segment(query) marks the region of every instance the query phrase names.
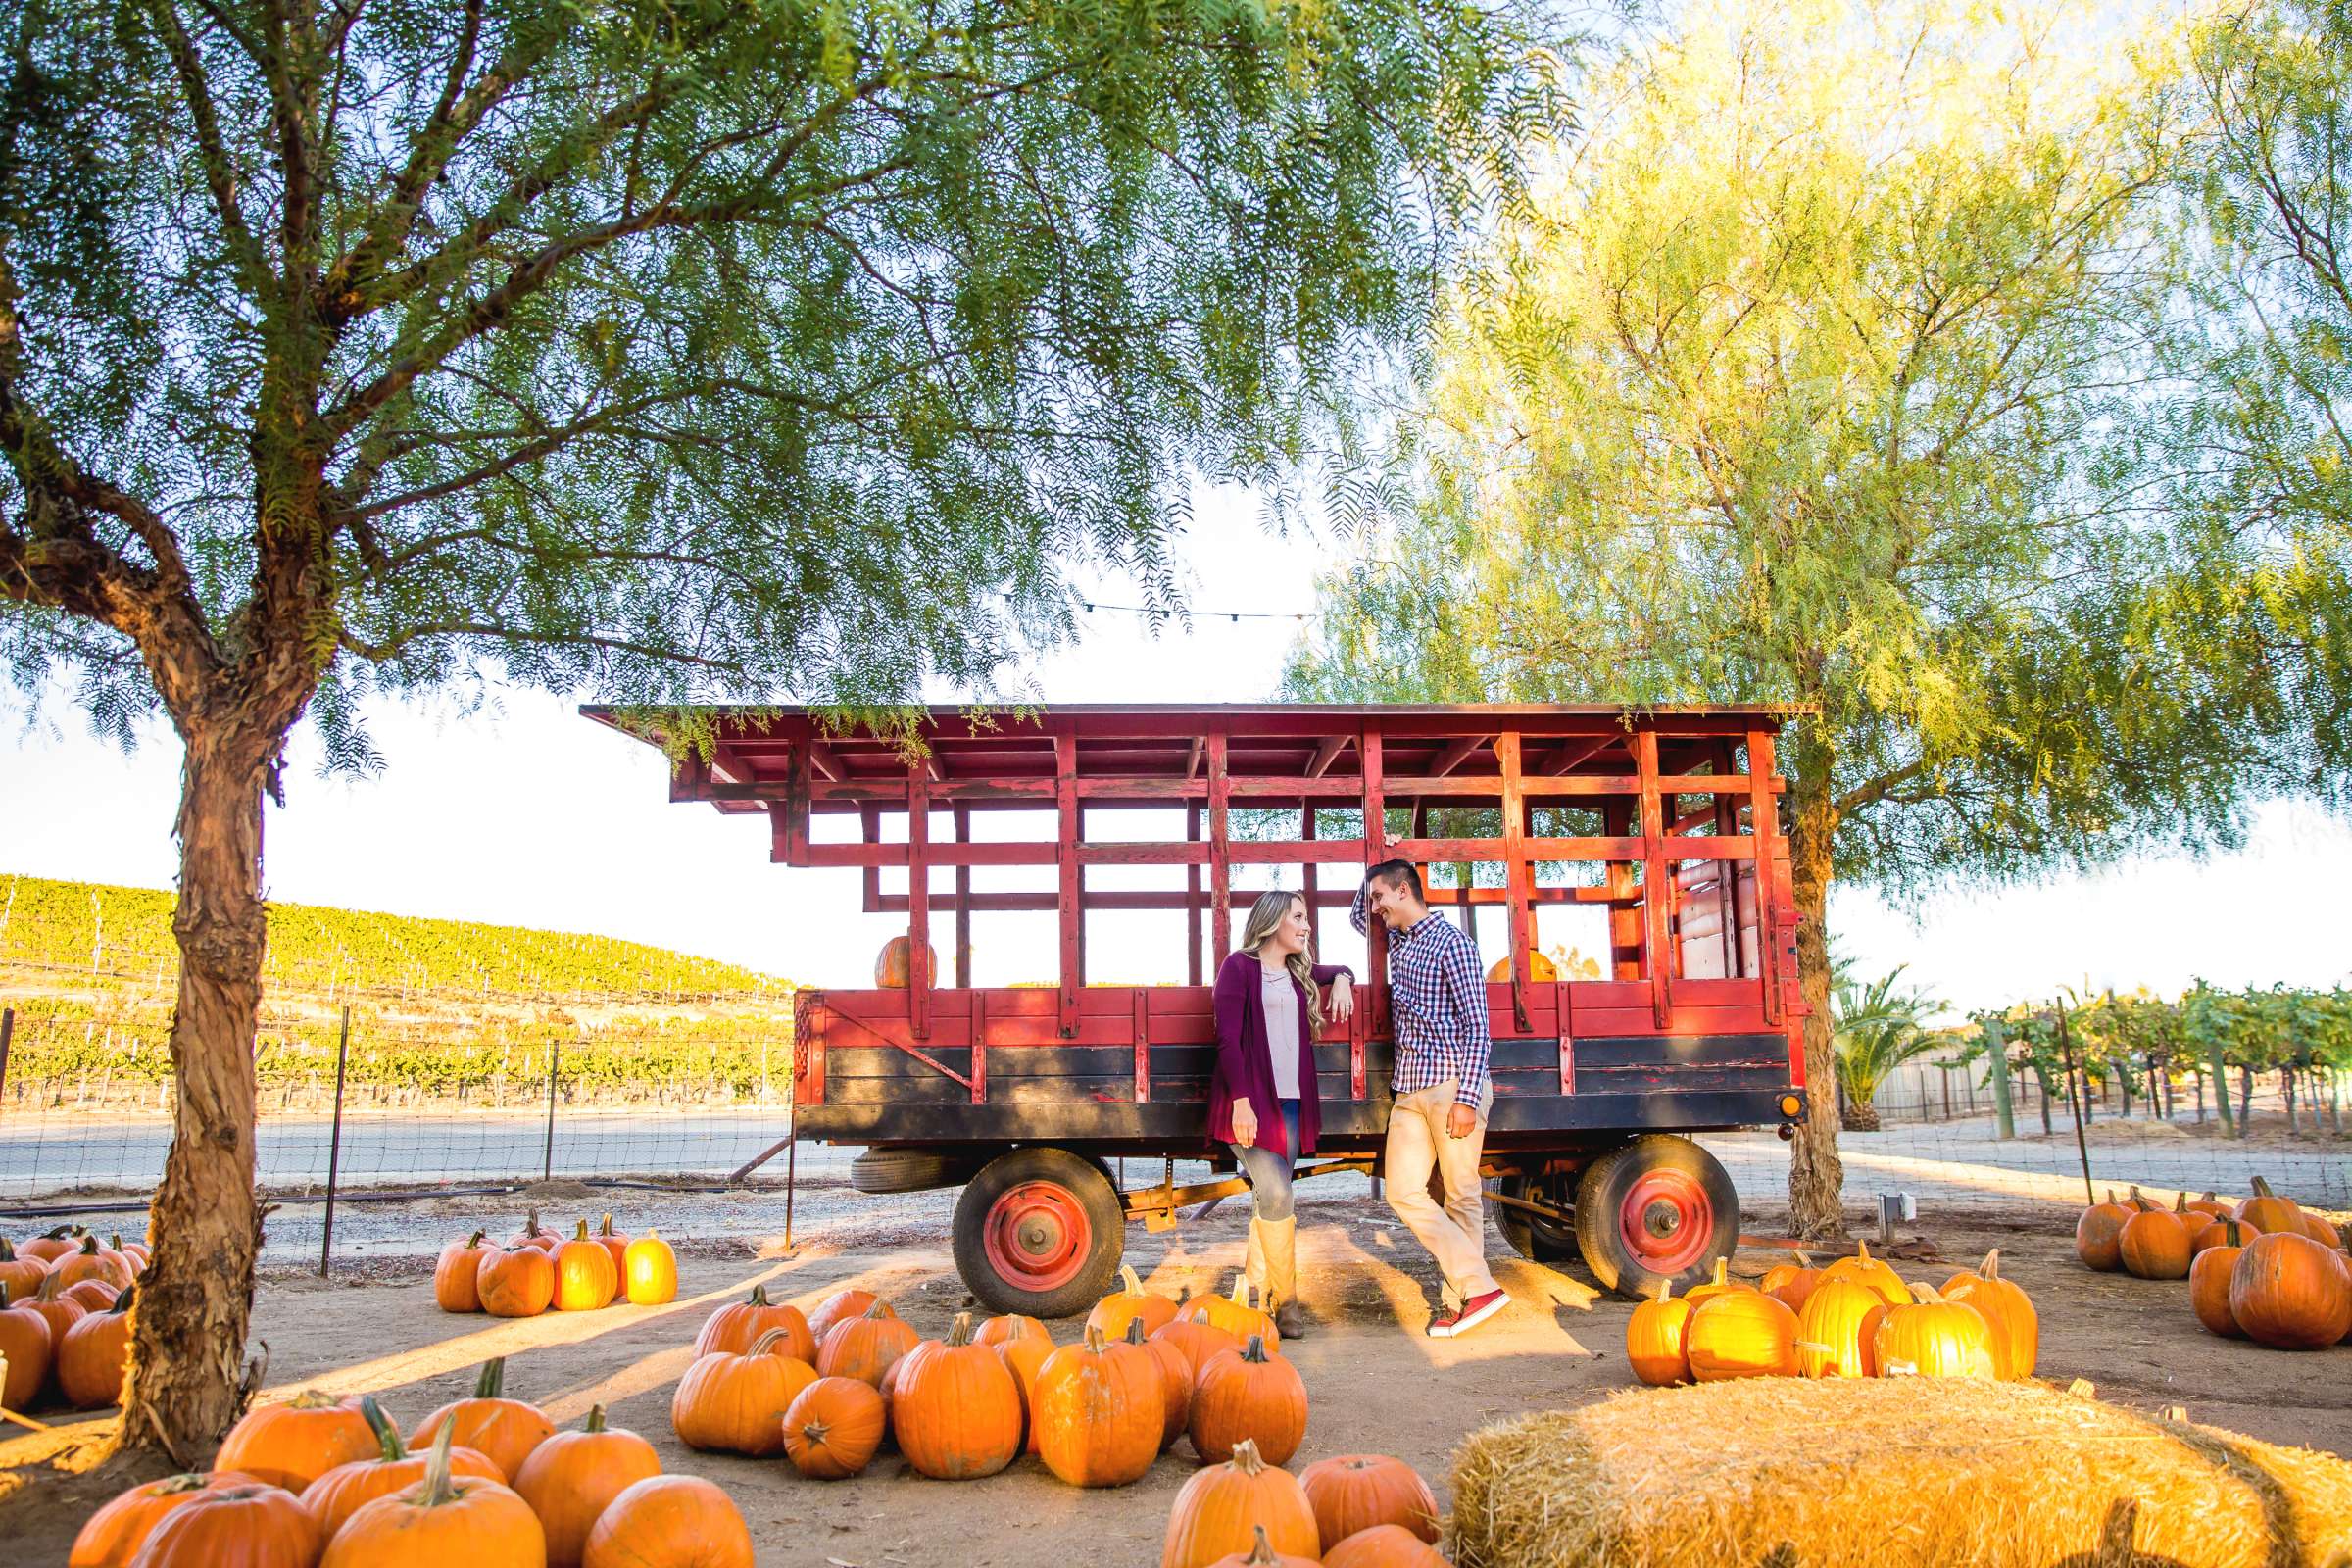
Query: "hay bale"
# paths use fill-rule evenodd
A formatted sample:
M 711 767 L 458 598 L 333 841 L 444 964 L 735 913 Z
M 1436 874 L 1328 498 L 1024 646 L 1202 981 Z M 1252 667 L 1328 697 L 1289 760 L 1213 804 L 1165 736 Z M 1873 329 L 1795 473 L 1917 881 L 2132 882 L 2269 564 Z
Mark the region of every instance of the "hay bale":
M 2352 1464 L 2328 1454 L 2269 1445 L 2214 1428 L 2145 1416 L 2035 1384 L 1916 1379 L 1816 1381 L 1773 1378 L 1624 1392 L 1596 1404 L 1487 1428 L 1466 1441 L 1453 1469 L 1452 1559 L 1462 1568 L 2235 1568 L 2249 1564 L 2328 1566 L 2352 1559 Z

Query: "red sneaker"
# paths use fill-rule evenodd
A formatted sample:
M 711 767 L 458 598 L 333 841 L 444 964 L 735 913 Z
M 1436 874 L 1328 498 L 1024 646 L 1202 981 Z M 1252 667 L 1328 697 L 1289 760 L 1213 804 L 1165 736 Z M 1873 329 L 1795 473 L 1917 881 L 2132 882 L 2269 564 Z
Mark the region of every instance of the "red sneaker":
M 1460 1315 L 1455 1309 L 1447 1308 L 1441 1311 L 1430 1320 L 1425 1331 L 1430 1338 L 1448 1338 L 1456 1333 Z
M 1454 1337 L 1469 1332 L 1497 1314 L 1508 1305 L 1508 1296 L 1500 1288 L 1466 1300 L 1446 1333 L 1446 1337 Z

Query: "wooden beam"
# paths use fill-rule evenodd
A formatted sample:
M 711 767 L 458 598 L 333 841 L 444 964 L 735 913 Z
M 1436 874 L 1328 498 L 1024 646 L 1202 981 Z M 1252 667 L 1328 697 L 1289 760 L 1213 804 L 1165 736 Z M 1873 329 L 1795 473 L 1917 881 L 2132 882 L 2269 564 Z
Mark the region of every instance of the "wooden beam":
M 1220 966 L 1231 946 L 1231 856 L 1228 813 L 1228 741 L 1221 729 L 1205 736 L 1209 786 L 1208 810 L 1211 949 Z
M 1666 837 L 1658 766 L 1657 735 L 1653 728 L 1637 730 L 1634 747 L 1641 787 L 1639 806 L 1644 849 L 1643 895 L 1643 929 L 1654 1021 L 1660 1030 L 1670 1027 L 1673 1011 L 1672 989 L 1672 941 L 1669 921 L 1672 870 L 1666 858 Z
M 956 988 L 967 989 L 971 986 L 971 867 L 958 863 L 956 868 L 956 938 L 955 974 Z M 954 808 L 953 813 L 955 840 L 959 845 L 968 843 L 970 835 L 970 808 L 960 805 Z
M 1302 863 L 1302 884 L 1310 929 L 1310 943 L 1319 962 L 1321 954 L 1320 921 L 1317 895 L 1319 891 L 1317 862 L 1310 859 Z M 1310 805 L 1301 808 L 1300 837 L 1302 841 L 1315 841 L 1317 828 L 1314 807 Z
M 931 962 L 929 870 L 929 777 L 920 762 L 909 767 L 907 866 L 908 876 L 908 973 L 910 1033 L 917 1042 L 930 1039 L 932 1001 L 937 979 Z
M 1514 1022 L 1519 1033 L 1532 1033 L 1529 1004 L 1535 935 L 1531 895 L 1532 867 L 1526 850 L 1527 804 L 1521 790 L 1522 742 L 1518 732 L 1506 732 L 1496 737 L 1495 746 L 1501 772 L 1503 852 L 1508 910 L 1507 925 Z
M 1202 944 L 1203 940 L 1202 912 L 1204 905 L 1201 883 L 1201 863 L 1188 859 L 1186 892 L 1183 906 L 1187 913 L 1188 983 L 1197 987 L 1203 983 Z M 1188 843 L 1197 843 L 1200 840 L 1202 808 L 1189 804 L 1186 809 L 1186 835 Z
M 1623 733 L 1613 733 L 1568 743 L 1543 765 L 1541 772 L 1554 776 L 1567 774 L 1575 767 L 1627 739 Z
M 1366 1094 L 1365 1041 L 1373 1032 L 1387 1033 L 1387 931 L 1376 918 L 1368 920 L 1366 994 L 1356 1010 L 1364 1025 L 1350 1034 L 1350 1097 L 1361 1102 Z M 1366 721 L 1360 737 L 1362 838 L 1365 870 L 1389 858 L 1385 814 L 1386 803 L 1383 735 L 1373 722 Z
M 822 741 L 811 737 L 799 748 L 808 758 L 813 769 L 828 781 L 839 782 L 848 779 L 847 771 L 836 754 Z
M 1326 736 L 1318 745 L 1306 769 L 1305 776 L 1310 779 L 1322 778 L 1348 742 L 1349 737 L 1343 735 Z
M 1076 737 L 1066 729 L 1055 736 L 1059 913 L 1058 928 L 1059 978 L 1058 1028 L 1061 1038 L 1075 1038 L 1078 1026 L 1078 992 L 1083 983 L 1080 946 L 1082 870 L 1078 855 L 1078 799 L 1076 789 Z
M 1204 754 L 1205 737 L 1196 736 L 1192 739 L 1183 779 L 1190 780 L 1198 776 Z
M 1487 744 L 1487 737 L 1464 737 L 1451 742 L 1431 765 L 1427 777 L 1442 778 L 1450 774 L 1474 754 Z
M 1760 728 L 1749 731 L 1746 744 L 1754 873 L 1754 895 L 1757 926 L 1758 971 L 1762 982 L 1764 1014 L 1767 1024 L 1779 1025 L 1783 1020 L 1781 954 L 1778 939 L 1777 912 L 1780 906 L 1778 859 L 1779 838 L 1778 805 L 1768 787 L 1775 769 L 1775 737 L 1772 731 Z

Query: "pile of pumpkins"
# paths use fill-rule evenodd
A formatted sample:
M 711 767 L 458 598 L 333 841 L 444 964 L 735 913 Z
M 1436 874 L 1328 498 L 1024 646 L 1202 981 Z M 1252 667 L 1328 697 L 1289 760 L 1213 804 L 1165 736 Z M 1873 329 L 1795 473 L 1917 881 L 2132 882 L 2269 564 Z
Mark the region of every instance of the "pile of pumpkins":
M 583 1218 L 568 1239 L 541 1227 L 534 1209 L 521 1230 L 503 1244 L 488 1243 L 482 1229 L 446 1247 L 437 1257 L 433 1293 L 442 1311 L 481 1312 L 500 1317 L 531 1317 L 550 1310 L 599 1310 L 619 1300 L 638 1305 L 664 1304 L 676 1297 L 677 1262 L 670 1245 L 652 1231 L 633 1239 L 614 1230 L 611 1214 L 603 1215 L 601 1228 L 593 1234 Z
M 21 1412 L 56 1405 L 85 1410 L 112 1404 L 119 1398 L 127 1360 L 135 1282 L 148 1264 L 148 1248 L 116 1236 L 106 1243 L 78 1227 L 62 1227 L 15 1245 L 0 1236 L 0 1408 Z
M 2183 1192 L 2169 1209 L 2144 1197 L 2135 1186 L 2120 1203 L 2112 1193 L 2081 1213 L 2076 1232 L 2078 1255 L 2091 1269 L 2159 1280 L 2188 1280 L 2191 1312 L 2208 1332 L 2276 1348 L 2314 1349 L 2352 1340 L 2352 1257 L 2337 1227 L 2274 1192 L 2263 1178 L 2255 1177 L 2254 1196 L 2232 1206 L 2209 1193 L 2192 1200 Z
M 577 1430 L 559 1432 L 540 1408 L 503 1394 L 504 1359 L 483 1366 L 473 1396 L 437 1408 L 405 1437 L 372 1396 L 344 1399 L 317 1391 L 249 1411 L 227 1435 L 209 1473 L 174 1476 L 126 1491 L 100 1508 L 76 1535 L 68 1568 L 372 1568 L 448 1561 L 514 1568 L 754 1568 L 749 1527 L 725 1492 L 704 1478 L 664 1474 L 652 1446 L 635 1433 L 608 1426 L 599 1404 Z
M 1207 1464 L 1178 1498 L 1162 1568 L 1203 1568 L 1247 1561 L 1262 1525 L 1278 1563 L 1318 1560 L 1360 1568 L 1437 1568 L 1434 1496 L 1407 1465 L 1377 1455 L 1322 1461 L 1335 1501 L 1329 1516 L 1235 1500 L 1299 1493 L 1305 1479 L 1281 1470 L 1304 1440 L 1309 1402 L 1302 1379 L 1284 1355 L 1272 1317 L 1250 1301 L 1249 1285 L 1185 1301 L 1148 1291 L 1130 1267 L 1120 1289 L 1095 1304 L 1077 1341 L 1059 1346 L 1036 1317 L 957 1315 L 945 1338 L 922 1339 L 874 1292 L 837 1290 L 807 1314 L 759 1288 L 707 1318 L 672 1398 L 671 1419 L 678 1440 L 697 1449 L 785 1458 L 805 1477 L 827 1482 L 860 1475 L 887 1443 L 920 1475 L 961 1481 L 998 1474 L 1027 1452 L 1067 1485 L 1117 1487 L 1140 1480 L 1182 1437 Z M 1363 1521 L 1348 1538 L 1382 1525 L 1399 1525 L 1412 1549 L 1384 1536 L 1348 1557 L 1320 1554 L 1328 1527 Z
M 1997 1249 L 1974 1270 L 1954 1274 L 1940 1290 L 1923 1282 L 1907 1284 L 1863 1242 L 1854 1255 L 1816 1269 L 1805 1253 L 1765 1273 L 1760 1288 L 1730 1280 L 1725 1260 L 1717 1259 L 1713 1280 L 1676 1298 L 1668 1285 L 1634 1310 L 1627 1329 L 1627 1353 L 1638 1378 L 1650 1386 L 1760 1376 L 1845 1377 L 1956 1376 L 2017 1381 L 2032 1376 L 2038 1356 L 2038 1316 L 2026 1291 L 2001 1275 Z

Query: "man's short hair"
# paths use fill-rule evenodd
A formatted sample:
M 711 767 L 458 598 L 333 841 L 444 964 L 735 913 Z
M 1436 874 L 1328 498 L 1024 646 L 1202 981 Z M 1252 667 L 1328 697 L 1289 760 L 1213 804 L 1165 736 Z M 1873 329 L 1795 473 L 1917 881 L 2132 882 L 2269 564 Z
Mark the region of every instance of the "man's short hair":
M 1367 881 L 1385 882 L 1408 892 L 1415 902 L 1426 902 L 1426 897 L 1418 868 L 1411 862 L 1401 859 L 1392 859 L 1374 865 L 1367 874 Z

